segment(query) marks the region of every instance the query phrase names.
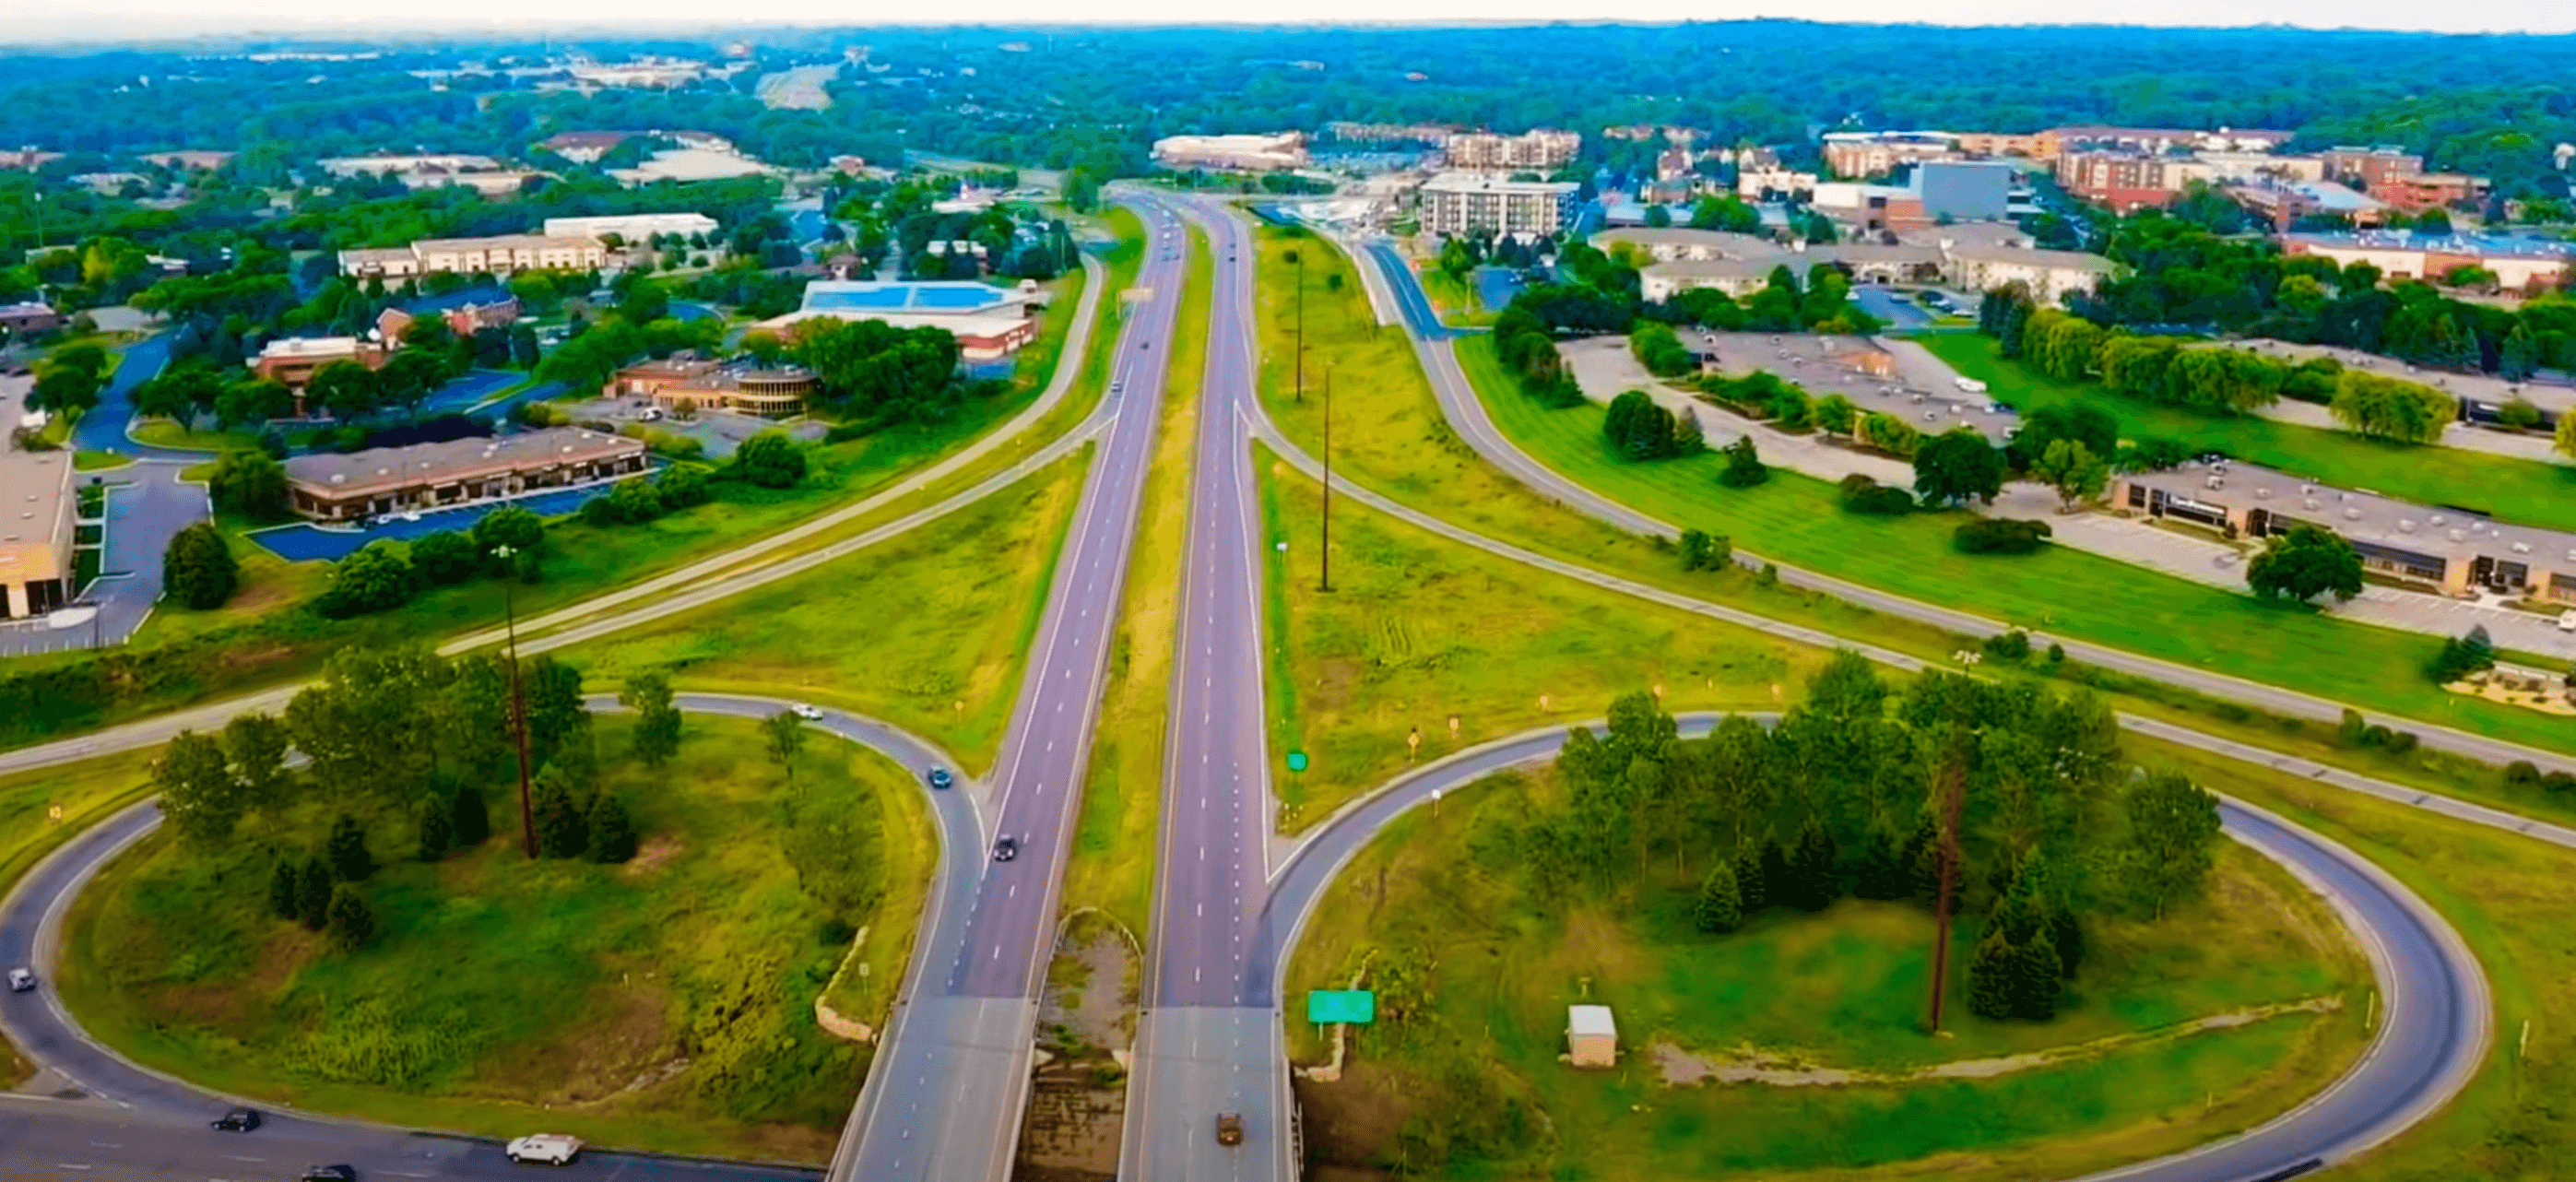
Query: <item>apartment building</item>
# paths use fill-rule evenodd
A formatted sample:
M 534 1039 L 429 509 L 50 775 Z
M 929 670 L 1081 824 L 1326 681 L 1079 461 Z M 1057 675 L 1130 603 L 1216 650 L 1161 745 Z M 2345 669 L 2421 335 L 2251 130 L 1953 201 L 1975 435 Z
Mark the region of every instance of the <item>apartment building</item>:
M 1901 165 L 1934 160 L 1958 160 L 1964 155 L 1951 133 L 1934 131 L 1888 131 L 1880 132 L 1834 132 L 1823 135 L 1822 157 L 1830 175 L 1849 179 L 1862 179 L 1888 175 Z
M 1450 134 L 1442 142 L 1442 154 L 1450 166 L 1457 169 L 1550 171 L 1569 163 L 1579 151 L 1582 137 L 1575 131 L 1535 129 L 1519 135 L 1479 132 Z
M 2116 270 L 2113 263 L 2102 256 L 2081 252 L 2006 246 L 1944 243 L 1944 277 L 1952 286 L 1970 291 L 1983 291 L 2020 283 L 2041 306 L 2056 307 L 2066 294 L 2092 292 Z
M 2487 178 L 2455 173 L 2425 173 L 2423 156 L 2395 147 L 2335 147 L 2319 155 L 2328 176 L 2356 186 L 2373 198 L 2405 213 L 2485 201 L 2492 186 Z
M 2128 150 L 2092 150 L 2070 152 L 2058 158 L 2055 175 L 2060 185 L 2077 196 L 2125 214 L 2147 207 L 2163 207 L 2178 199 L 2192 182 L 2209 183 L 2216 174 L 2212 166 L 2192 158 L 2149 154 Z
M 1451 170 L 1437 175 L 1419 189 L 1421 224 L 1423 231 L 1442 236 L 1458 236 L 1480 232 L 1529 238 L 1555 234 L 1570 226 L 1575 216 L 1578 186 L 1572 182 L 1514 181 L 1490 174 Z
M 337 255 L 342 275 L 354 278 L 403 279 L 431 273 L 506 274 L 527 270 L 592 270 L 606 265 L 609 252 L 600 240 L 587 236 L 507 235 L 481 238 L 419 240 L 406 247 L 344 250 Z

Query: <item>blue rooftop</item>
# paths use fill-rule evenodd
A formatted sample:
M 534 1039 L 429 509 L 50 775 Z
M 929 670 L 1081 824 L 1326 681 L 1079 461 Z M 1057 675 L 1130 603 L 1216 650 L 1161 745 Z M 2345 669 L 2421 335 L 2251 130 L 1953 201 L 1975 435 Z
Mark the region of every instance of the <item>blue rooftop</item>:
M 2462 232 L 2445 235 L 2420 233 L 2409 230 L 2364 230 L 2360 231 L 2299 233 L 2288 236 L 2292 239 L 2323 245 L 2364 248 L 2432 251 L 2440 253 L 2497 257 L 2564 258 L 2576 257 L 2576 244 L 2508 235 L 2493 235 Z
M 807 312 L 974 312 L 996 307 L 1013 298 L 1012 294 L 985 284 L 969 281 L 880 282 L 876 281 L 816 281 L 808 284 L 801 308 Z

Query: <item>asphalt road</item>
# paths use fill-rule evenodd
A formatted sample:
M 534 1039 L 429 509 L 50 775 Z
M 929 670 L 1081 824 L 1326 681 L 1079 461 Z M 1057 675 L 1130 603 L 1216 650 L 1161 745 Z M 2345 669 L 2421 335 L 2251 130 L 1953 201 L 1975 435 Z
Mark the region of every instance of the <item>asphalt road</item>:
M 2332 1164 L 2379 1144 L 2448 1103 L 2474 1074 L 2487 1049 L 2494 1014 L 2479 963 L 2456 932 L 2422 899 L 2351 850 L 2254 806 L 2222 798 L 2221 817 L 2228 835 L 2284 865 L 2333 904 L 2368 953 L 2379 984 L 2377 1034 L 2360 1062 L 2327 1090 L 2273 1121 L 2234 1137 L 2179 1154 L 2092 1176 L 2155 1182 L 2244 1182 L 2308 1163 Z M 1551 728 L 1489 743 L 1413 771 L 1322 826 L 1292 853 L 1272 879 L 1268 905 L 1262 914 L 1252 969 L 1282 987 L 1288 955 L 1334 877 L 1383 828 L 1408 810 L 1462 789 L 1503 768 L 1552 758 L 1567 732 Z M 1685 735 L 1705 733 L 1716 716 L 1700 714 L 1680 718 Z
M 1115 413 L 1091 465 L 997 762 L 994 836 L 1017 840 L 1018 856 L 1006 863 L 977 852 L 985 870 L 971 901 L 924 927 L 907 990 L 833 1164 L 833 1179 L 1002 1181 L 1009 1175 L 1028 1091 L 1038 999 L 1051 952 L 1062 876 L 1138 521 L 1143 481 L 1151 459 L 1184 265 L 1162 236 L 1178 233 L 1178 220 L 1158 199 L 1125 196 L 1149 229 L 1149 251 L 1138 282 L 1148 296 L 1131 306 L 1111 361 Z
M 525 1168 L 509 1164 L 492 1141 L 282 1112 L 271 1105 L 222 1096 L 136 1064 L 90 1039 L 61 1007 L 50 986 L 69 902 L 110 858 L 150 833 L 162 820 L 155 804 L 145 801 L 72 839 L 33 869 L 0 904 L 0 965 L 34 965 L 48 982 L 33 993 L 0 995 L 0 1030 L 44 1071 L 49 1095 L 0 1094 L 0 1177 L 63 1176 L 165 1180 L 287 1178 L 311 1164 L 354 1163 L 363 1178 L 525 1178 Z M 982 839 L 976 785 L 961 778 L 952 791 L 925 791 L 941 833 L 941 855 L 924 925 L 970 901 L 979 876 Z M 818 1177 L 817 1171 L 641 1154 L 589 1153 L 571 1171 L 592 1178 L 744 1180 Z M 879 751 L 924 782 L 932 767 L 957 768 L 954 760 L 929 742 L 884 722 L 828 710 L 813 728 Z M 688 712 L 764 718 L 788 707 L 786 701 L 728 695 L 680 694 L 677 703 Z M 267 1114 L 262 1128 L 250 1134 L 214 1133 L 205 1122 L 238 1103 Z M 612 698 L 593 696 L 592 709 L 616 709 Z
M 1121 1171 L 1129 1179 L 1293 1180 L 1286 1073 L 1274 981 L 1249 971 L 1267 874 L 1266 845 L 1272 810 L 1266 742 L 1259 539 L 1247 423 L 1256 397 L 1253 250 L 1239 218 L 1193 203 L 1189 218 L 1208 233 L 1214 276 L 1171 691 L 1154 911 Z M 1227 1112 L 1242 1117 L 1244 1144 L 1228 1148 L 1215 1140 L 1216 1119 Z
M 1546 497 L 1632 533 L 1677 537 L 1678 527 L 1618 503 L 1541 464 L 1513 444 L 1495 424 L 1459 365 L 1449 331 L 1424 315 L 1429 306 L 1410 270 L 1375 246 L 1353 248 L 1379 264 L 1359 267 L 1365 284 L 1392 290 L 1449 426 L 1485 460 Z M 2086 641 L 2031 630 L 2034 645 L 2058 643 L 2076 660 L 2294 717 L 2336 722 L 2348 706 L 2330 699 L 2140 655 Z M 1779 579 L 1890 615 L 1919 621 L 1971 636 L 1983 637 L 2009 630 L 2005 623 L 1952 607 L 1918 601 L 1786 564 L 1778 564 Z M 2576 758 L 2421 720 L 2362 711 L 2369 721 L 2417 733 L 2423 745 L 2499 765 L 2526 759 L 2543 768 L 2576 771 Z M 1735 561 L 1758 569 L 1767 560 L 1738 547 Z

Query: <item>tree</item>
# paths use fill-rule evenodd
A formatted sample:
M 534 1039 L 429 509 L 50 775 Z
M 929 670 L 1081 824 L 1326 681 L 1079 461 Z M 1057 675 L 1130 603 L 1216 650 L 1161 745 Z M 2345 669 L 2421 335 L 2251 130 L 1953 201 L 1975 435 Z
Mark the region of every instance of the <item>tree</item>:
M 2264 550 L 2247 563 L 2248 586 L 2261 598 L 2305 602 L 2327 592 L 2346 602 L 2359 594 L 2362 588 L 2362 562 L 2352 545 L 2340 536 L 2316 526 L 2300 524 L 2287 535 L 2270 538 Z
M 210 521 L 200 521 L 184 527 L 173 535 L 165 551 L 164 587 L 188 608 L 195 610 L 211 610 L 227 601 L 239 584 L 239 568 L 220 532 Z
M 272 715 L 259 712 L 240 714 L 227 723 L 222 735 L 225 753 L 240 784 L 245 810 L 278 808 L 283 804 L 288 782 L 284 761 L 291 742 L 286 726 Z
M 579 669 L 554 659 L 551 654 L 541 654 L 523 663 L 522 679 L 526 701 L 526 723 L 532 758 L 546 765 L 564 764 L 585 778 L 596 762 L 591 740 L 592 716 L 582 697 L 582 676 Z
M 2001 926 L 1990 924 L 1975 947 L 1968 969 L 1969 1008 L 1973 1014 L 1992 1020 L 2006 1020 L 2015 1016 L 2017 993 L 2015 978 L 2021 961 L 2017 950 L 2006 938 Z
M 309 857 L 303 863 L 298 875 L 297 918 L 308 929 L 318 931 L 327 925 L 334 884 L 330 871 L 321 859 Z
M 236 450 L 223 453 L 208 477 L 209 495 L 218 509 L 259 521 L 275 520 L 287 516 L 288 480 L 284 466 L 277 460 L 257 450 Z
M 267 897 L 269 912 L 274 919 L 291 922 L 297 920 L 301 912 L 299 901 L 300 878 L 297 864 L 281 858 L 273 867 Z
M 1724 448 L 1726 463 L 1719 476 L 1719 483 L 1729 488 L 1746 488 L 1767 482 L 1769 471 L 1756 454 L 1756 446 L 1750 435 L 1746 435 Z
M 601 791 L 594 798 L 586 819 L 588 844 L 585 853 L 589 860 L 600 863 L 623 863 L 633 858 L 639 846 L 632 820 L 619 797 L 612 792 Z
M 2448 684 L 2462 679 L 2472 674 L 2494 668 L 2496 661 L 2495 648 L 2490 636 L 2482 626 L 2475 626 L 2460 637 L 2446 638 L 2429 669 L 2429 675 L 2438 684 Z
M 2328 410 L 2347 428 L 2361 434 L 2404 442 L 2429 443 L 2439 439 L 2446 427 L 2458 417 L 2458 402 L 2453 395 L 2423 384 L 2352 369 L 2342 374 Z
M 366 844 L 364 829 L 351 815 L 344 813 L 336 818 L 325 847 L 326 855 L 335 876 L 341 881 L 352 882 L 364 881 L 374 873 L 375 865 Z
M 619 696 L 620 703 L 639 714 L 632 738 L 634 755 L 649 767 L 659 767 L 677 753 L 681 728 L 681 715 L 674 702 L 667 675 L 656 670 L 631 674 Z
M 1683 531 L 1678 542 L 1683 571 L 1709 570 L 1722 571 L 1732 566 L 1731 539 L 1725 535 L 1714 535 L 1696 529 Z
M 2130 788 L 2123 802 L 2129 825 L 2129 874 L 2134 891 L 2160 918 L 2167 904 L 2198 892 L 2214 862 L 2214 844 L 2221 830 L 2216 798 L 2176 771 L 2164 770 L 2150 772 Z
M 1604 422 L 1604 438 L 1622 458 L 1634 461 L 1650 460 L 1671 455 L 1675 435 L 1673 415 L 1642 391 L 1629 390 L 1613 399 L 1606 411 Z
M 2108 464 L 2081 440 L 2062 438 L 2049 443 L 2030 474 L 2057 491 L 2064 509 L 2072 512 L 2080 503 L 2099 495 L 2108 478 Z
M 1801 829 L 1797 842 L 1788 855 L 1785 897 L 1780 900 L 1801 910 L 1819 911 L 1832 903 L 1841 893 L 1836 871 L 1837 853 L 1833 840 L 1821 824 L 1812 818 Z
M 457 849 L 474 849 L 488 841 L 491 831 L 487 806 L 480 789 L 469 784 L 459 788 L 453 796 L 451 806 L 451 843 Z
M 1964 554 L 2028 554 L 2036 551 L 2052 533 L 2051 527 L 2044 521 L 1980 517 L 1963 523 L 1953 530 L 1954 546 Z
M 1914 453 L 1915 490 L 1926 504 L 1954 504 L 1974 499 L 1990 503 L 2001 490 L 2005 469 L 2003 455 L 1972 428 L 1960 427 L 1923 441 Z
M 1078 167 L 1067 171 L 1064 180 L 1064 194 L 1067 206 L 1077 213 L 1089 213 L 1098 207 L 1100 196 L 1100 182 L 1088 168 Z
M 793 763 L 802 750 L 805 736 L 802 720 L 792 712 L 782 711 L 764 719 L 762 724 L 767 751 L 772 759 L 780 765 L 789 785 L 794 786 Z
M 544 540 L 543 522 L 535 513 L 523 507 L 513 505 L 498 509 L 477 520 L 472 530 L 473 541 L 485 556 L 495 556 L 506 546 L 516 555 L 534 556 L 542 547 Z
M 1848 435 L 1852 433 L 1858 413 L 1856 406 L 1843 394 L 1831 393 L 1817 400 L 1811 409 L 1810 420 L 1821 429 L 1831 434 Z
M 772 430 L 760 432 L 744 442 L 736 453 L 734 465 L 744 479 L 761 487 L 779 489 L 793 487 L 806 476 L 807 460 L 803 450 L 793 439 L 782 432 Z
M 2517 321 L 2499 347 L 2498 375 L 2509 381 L 2522 381 L 2528 379 L 2539 366 L 2541 358 L 2540 348 L 2527 322 Z
M 461 530 L 434 532 L 415 539 L 410 543 L 409 560 L 424 581 L 433 586 L 452 585 L 466 581 L 485 569 L 486 559 L 469 534 Z
M 1733 868 L 1727 862 L 1719 861 L 1702 880 L 1694 900 L 1693 915 L 1695 926 L 1704 933 L 1724 933 L 1734 931 L 1743 919 L 1742 907 Z
M 372 910 L 359 890 L 352 885 L 344 884 L 336 888 L 330 898 L 327 917 L 330 941 L 335 949 L 344 952 L 354 951 L 371 942 L 377 932 L 377 922 Z
M 438 861 L 454 844 L 453 800 L 438 796 L 432 796 L 422 801 L 417 811 L 416 825 L 418 846 L 417 859 L 426 862 Z
M 532 785 L 532 808 L 535 815 L 541 854 L 551 858 L 579 858 L 586 854 L 590 845 L 586 810 L 578 794 L 583 788 L 574 769 L 563 763 L 549 763 L 537 775 Z
M 321 367 L 308 380 L 304 393 L 308 405 L 318 405 L 340 419 L 357 419 L 373 414 L 384 402 L 384 390 L 376 372 L 356 361 L 337 361 Z
M 389 543 L 379 540 L 365 546 L 332 565 L 329 587 L 315 600 L 315 608 L 327 617 L 342 618 L 390 609 L 408 601 L 417 587 L 417 576 L 410 562 Z
M 206 842 L 228 836 L 243 812 L 243 793 L 217 737 L 182 730 L 152 766 L 152 784 L 161 797 L 162 811 L 177 832 L 192 842 Z

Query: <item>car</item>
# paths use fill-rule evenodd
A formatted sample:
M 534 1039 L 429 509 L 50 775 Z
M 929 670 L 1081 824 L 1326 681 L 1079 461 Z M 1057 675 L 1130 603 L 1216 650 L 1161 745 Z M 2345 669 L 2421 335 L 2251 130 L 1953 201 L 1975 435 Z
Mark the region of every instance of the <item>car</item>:
M 1123 391 L 1123 380 L 1113 380 L 1110 387 L 1110 393 L 1119 393 Z
M 2576 633 L 2576 609 L 2561 614 L 2558 618 L 2557 627 L 2564 632 Z
M 260 1127 L 263 1120 L 257 1111 L 247 1108 L 234 1108 L 228 1110 L 221 1116 L 210 1122 L 212 1128 L 218 1131 L 237 1132 L 250 1132 Z
M 505 1156 L 513 1163 L 539 1163 L 562 1166 L 571 1164 L 578 1156 L 584 1143 L 576 1137 L 562 1134 L 533 1134 L 510 1141 L 505 1148 Z
M 951 772 L 943 767 L 934 767 L 929 770 L 927 776 L 927 782 L 932 789 L 939 790 L 949 789 L 953 784 L 953 777 Z
M 36 987 L 37 979 L 32 970 L 22 967 L 11 969 L 7 976 L 9 990 L 14 993 L 32 992 Z
M 301 1177 L 301 1182 L 355 1182 L 357 1175 L 354 1167 L 346 1164 L 315 1165 L 304 1171 Z
M 1238 1113 L 1219 1113 L 1216 1119 L 1216 1137 L 1219 1144 L 1229 1146 L 1240 1145 L 1244 1139 L 1242 1116 Z
M 810 721 L 819 720 L 823 717 L 822 711 L 817 707 L 807 703 L 792 703 L 788 708 L 790 713 L 799 718 Z
M 1018 850 L 1018 843 L 1015 837 L 1003 836 L 996 841 L 993 850 L 993 859 L 998 862 L 1009 862 L 1015 860 Z

